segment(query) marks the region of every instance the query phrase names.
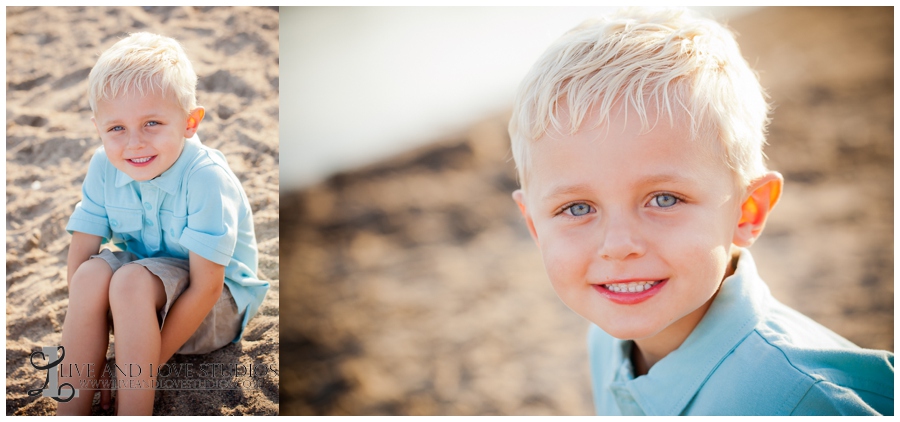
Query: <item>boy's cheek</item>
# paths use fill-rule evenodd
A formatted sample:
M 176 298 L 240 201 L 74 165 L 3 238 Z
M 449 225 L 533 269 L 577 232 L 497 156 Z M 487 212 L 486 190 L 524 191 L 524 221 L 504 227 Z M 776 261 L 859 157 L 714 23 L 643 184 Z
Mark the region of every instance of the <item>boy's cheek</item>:
M 584 258 L 582 254 L 574 245 L 563 242 L 545 241 L 541 250 L 543 262 L 548 276 L 555 287 L 562 287 L 573 282 L 572 278 L 584 267 Z

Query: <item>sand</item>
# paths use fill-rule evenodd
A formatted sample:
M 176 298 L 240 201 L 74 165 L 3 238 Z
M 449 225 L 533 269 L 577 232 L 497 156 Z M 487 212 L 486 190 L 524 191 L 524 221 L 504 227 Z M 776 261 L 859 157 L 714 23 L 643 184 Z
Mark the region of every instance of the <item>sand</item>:
M 87 98 L 87 75 L 100 53 L 129 32 L 156 32 L 181 40 L 200 78 L 197 100 L 208 109 L 199 133 L 204 144 L 222 151 L 243 185 L 252 206 L 260 255 L 259 277 L 272 285 L 258 314 L 247 326 L 242 342 L 202 356 L 177 356 L 169 363 L 198 365 L 212 363 L 264 366 L 279 370 L 279 262 L 278 23 L 278 8 L 136 7 L 131 8 L 83 7 L 11 7 L 7 9 L 7 73 L 6 320 L 6 415 L 52 415 L 58 406 L 52 399 L 29 397 L 25 390 L 39 388 L 45 375 L 28 365 L 28 355 L 44 346 L 59 345 L 67 306 L 66 257 L 71 236 L 63 229 L 75 204 L 79 201 L 89 158 L 100 143 L 90 121 L 91 113 Z M 258 389 L 230 391 L 157 391 L 154 409 L 156 415 L 278 415 L 279 406 L 279 373 L 271 372 L 258 378 Z
M 550 287 L 539 254 L 510 195 L 517 186 L 506 133 L 507 115 L 489 116 L 466 131 L 393 159 L 337 176 L 302 191 L 282 192 L 282 255 L 285 259 L 285 321 L 281 333 L 285 359 L 282 383 L 282 415 L 585 415 L 593 413 L 585 345 L 588 323 L 564 306 Z M 893 14 L 891 8 L 765 8 L 732 21 L 744 54 L 759 73 L 775 107 L 767 151 L 770 167 L 785 174 L 785 195 L 752 252 L 775 297 L 863 347 L 893 350 Z

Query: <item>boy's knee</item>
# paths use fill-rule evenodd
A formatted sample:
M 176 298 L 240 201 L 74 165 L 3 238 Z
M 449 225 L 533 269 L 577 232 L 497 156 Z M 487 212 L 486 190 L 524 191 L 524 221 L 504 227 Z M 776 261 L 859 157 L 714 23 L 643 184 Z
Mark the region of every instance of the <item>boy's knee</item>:
M 76 292 L 98 293 L 107 291 L 113 273 L 111 268 L 107 262 L 102 259 L 90 259 L 80 265 L 76 270 L 69 283 L 70 295 L 73 291 Z
M 123 266 L 112 275 L 109 287 L 109 299 L 112 306 L 123 305 L 122 309 L 129 309 L 130 306 L 148 302 L 152 304 L 159 302 L 160 292 L 164 301 L 165 297 L 164 288 L 159 278 L 142 265 L 134 264 L 128 264 Z

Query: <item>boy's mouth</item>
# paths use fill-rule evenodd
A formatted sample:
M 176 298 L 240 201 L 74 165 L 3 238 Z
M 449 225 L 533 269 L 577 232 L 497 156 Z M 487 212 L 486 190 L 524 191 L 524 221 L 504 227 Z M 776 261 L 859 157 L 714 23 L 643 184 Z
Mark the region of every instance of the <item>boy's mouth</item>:
M 606 283 L 607 284 L 595 284 L 592 286 L 600 295 L 613 302 L 622 305 L 634 305 L 642 302 L 654 296 L 661 291 L 667 283 L 669 278 L 659 280 L 641 280 Z
M 661 282 L 661 280 L 654 281 L 634 281 L 626 283 L 614 283 L 601 285 L 602 287 L 613 292 L 620 293 L 637 293 L 642 292 L 651 288 L 655 285 Z
M 145 165 L 152 161 L 156 156 L 148 156 L 146 157 L 135 158 L 125 159 L 129 162 L 134 165 L 140 166 Z

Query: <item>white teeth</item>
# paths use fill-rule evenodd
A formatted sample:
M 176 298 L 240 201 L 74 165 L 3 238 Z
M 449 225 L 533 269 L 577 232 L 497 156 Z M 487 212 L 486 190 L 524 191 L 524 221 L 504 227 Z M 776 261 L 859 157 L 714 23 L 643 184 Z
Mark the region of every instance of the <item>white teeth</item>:
M 603 286 L 611 291 L 619 293 L 625 292 L 634 293 L 641 292 L 649 289 L 660 281 L 642 281 L 640 282 L 631 282 L 627 283 L 607 284 Z
M 150 160 L 153 157 L 146 157 L 142 158 L 131 159 L 129 160 L 135 163 L 144 163 Z

